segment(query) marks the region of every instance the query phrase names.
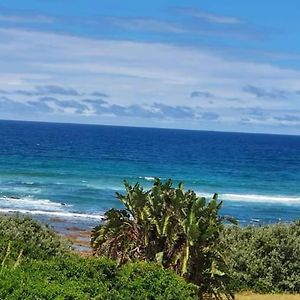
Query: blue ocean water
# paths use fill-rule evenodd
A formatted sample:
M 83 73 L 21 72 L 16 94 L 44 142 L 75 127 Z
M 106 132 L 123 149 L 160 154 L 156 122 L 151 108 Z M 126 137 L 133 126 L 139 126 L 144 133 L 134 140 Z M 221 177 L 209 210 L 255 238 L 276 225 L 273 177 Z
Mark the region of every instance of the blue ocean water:
M 107 126 L 5 121 L 0 121 L 0 212 L 14 211 L 27 212 L 39 216 L 58 217 L 97 223 L 105 211 L 112 207 L 121 207 L 115 196 L 115 191 L 122 191 L 123 179 L 132 183 L 139 182 L 146 187 L 150 187 L 155 176 L 164 179 L 172 178 L 176 184 L 182 180 L 186 188 L 193 189 L 201 195 L 209 197 L 216 192 L 224 202 L 222 213 L 236 217 L 243 224 L 254 222 L 265 223 L 300 219 L 300 136 L 230 133 Z

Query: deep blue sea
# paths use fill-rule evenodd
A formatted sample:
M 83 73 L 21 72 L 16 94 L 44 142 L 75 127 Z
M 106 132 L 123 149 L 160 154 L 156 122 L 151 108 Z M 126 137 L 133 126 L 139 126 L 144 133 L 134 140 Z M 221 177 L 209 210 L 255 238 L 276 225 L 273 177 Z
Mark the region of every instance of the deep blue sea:
M 115 191 L 122 191 L 124 179 L 133 184 L 139 182 L 146 187 L 150 187 L 155 176 L 164 179 L 173 178 L 175 185 L 180 181 L 184 181 L 185 187 L 209 198 L 215 192 L 219 194 L 219 199 L 224 201 L 222 213 L 237 218 L 241 224 L 254 223 L 267 223 L 300 219 L 300 136 L 269 135 L 159 129 L 47 123 L 0 121 L 0 212 L 17 211 L 43 217 L 57 217 L 90 224 L 98 222 L 105 211 L 113 207 L 121 207 L 115 196 Z

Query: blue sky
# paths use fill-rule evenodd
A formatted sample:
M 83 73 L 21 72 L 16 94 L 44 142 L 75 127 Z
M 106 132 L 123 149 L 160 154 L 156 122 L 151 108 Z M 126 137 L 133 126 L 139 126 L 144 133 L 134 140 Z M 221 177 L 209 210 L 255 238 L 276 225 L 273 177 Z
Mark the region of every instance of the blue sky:
M 17 0 L 0 1 L 0 118 L 26 120 L 123 125 L 232 131 L 300 134 L 300 23 L 299 18 L 300 2 L 296 0 L 277 1 L 261 0 L 242 1 L 238 0 L 198 1 L 156 0 L 152 1 L 96 0 Z

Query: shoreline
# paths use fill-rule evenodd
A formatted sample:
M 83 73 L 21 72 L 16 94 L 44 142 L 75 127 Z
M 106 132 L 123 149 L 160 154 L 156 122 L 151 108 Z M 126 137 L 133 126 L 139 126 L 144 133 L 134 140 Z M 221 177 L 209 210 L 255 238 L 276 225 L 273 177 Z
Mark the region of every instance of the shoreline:
M 80 228 L 79 228 L 73 227 L 75 228 L 67 228 L 68 232 L 64 233 L 64 234 L 57 232 L 57 234 L 61 236 L 71 243 L 72 250 L 80 253 L 81 254 L 91 254 L 92 250 L 91 246 L 90 245 L 90 241 L 91 231 L 84 230 L 80 230 Z
M 50 227 L 60 236 L 64 238 L 71 243 L 72 250 L 78 252 L 82 254 L 88 254 L 92 252 L 92 249 L 90 245 L 90 238 L 92 229 L 97 225 L 98 225 L 100 221 L 96 223 L 97 222 L 82 222 L 82 220 L 75 219 L 67 219 L 56 217 L 42 217 L 44 218 L 33 216 L 29 214 L 28 215 L 37 220 Z

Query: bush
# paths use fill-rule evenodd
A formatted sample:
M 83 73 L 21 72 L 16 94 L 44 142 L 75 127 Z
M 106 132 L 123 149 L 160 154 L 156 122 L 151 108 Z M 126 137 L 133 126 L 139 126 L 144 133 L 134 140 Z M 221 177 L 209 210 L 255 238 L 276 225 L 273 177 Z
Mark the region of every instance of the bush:
M 262 293 L 285 292 L 296 293 L 300 293 L 300 222 L 296 222 L 291 224 L 279 224 L 260 227 L 228 228 L 224 236 L 224 242 L 230 250 L 229 265 L 234 279 L 233 284 L 235 290 L 249 290 Z
M 29 260 L 30 258 L 37 259 L 46 259 L 53 256 L 61 255 L 67 253 L 68 247 L 65 241 L 56 234 L 48 227 L 38 222 L 33 220 L 29 217 L 25 217 L 17 215 L 10 216 L 0 215 L 0 261 L 1 263 L 6 255 L 13 260 L 16 260 L 20 253 Z
M 69 299 L 119 300 L 142 299 L 189 300 L 196 299 L 197 287 L 187 283 L 173 272 L 163 270 L 160 266 L 143 263 L 133 263 L 119 267 L 115 261 L 104 258 L 82 257 L 69 253 L 67 245 L 51 229 L 29 218 L 17 216 L 0 216 L 0 299 L 22 300 L 31 299 Z
M 109 299 L 109 293 L 110 285 L 109 276 L 114 273 L 115 267 L 115 263 L 104 260 L 92 260 L 87 258 L 83 259 L 75 256 L 71 257 L 55 258 L 45 261 L 38 261 L 32 260 L 17 268 L 5 268 L 0 275 L 0 293 L 3 299 L 48 299 L 91 299 L 99 295 L 98 299 Z
M 153 299 L 157 300 L 186 299 L 196 299 L 197 289 L 195 285 L 186 283 L 186 281 L 169 270 L 165 270 L 156 265 L 143 262 L 136 263 L 129 263 L 122 266 L 118 274 L 117 287 L 118 290 L 122 296 L 122 299 L 132 299 L 136 300 Z
M 102 258 L 101 259 L 91 258 L 81 258 L 77 256 L 71 256 L 63 258 L 53 258 L 47 261 L 34 261 L 28 262 L 17 268 L 4 268 L 0 274 L 0 291 L 1 299 L 23 300 L 28 299 L 43 299 L 47 300 L 56 299 L 70 299 L 125 300 L 151 299 L 178 300 L 189 300 L 196 299 L 197 290 L 195 286 L 187 283 L 181 278 L 172 272 L 164 271 L 160 267 L 143 263 L 135 263 L 118 267 L 114 261 Z
M 146 191 L 138 184 L 132 186 L 125 182 L 126 195 L 117 194 L 117 198 L 123 203 L 125 210 L 111 209 L 105 213 L 105 221 L 95 228 L 92 233 L 91 244 L 96 255 L 104 255 L 116 260 L 121 264 L 131 261 L 144 260 L 156 262 L 165 267 L 173 270 L 199 287 L 199 297 L 205 297 L 212 294 L 216 299 L 220 299 L 224 296 L 229 299 L 233 298 L 229 285 L 230 277 L 226 263 L 224 250 L 220 238 L 224 228 L 224 218 L 219 215 L 222 202 L 218 202 L 216 193 L 209 201 L 202 197 L 198 197 L 194 191 L 184 191 L 182 183 L 174 188 L 171 180 L 164 182 L 156 179 L 151 189 Z

